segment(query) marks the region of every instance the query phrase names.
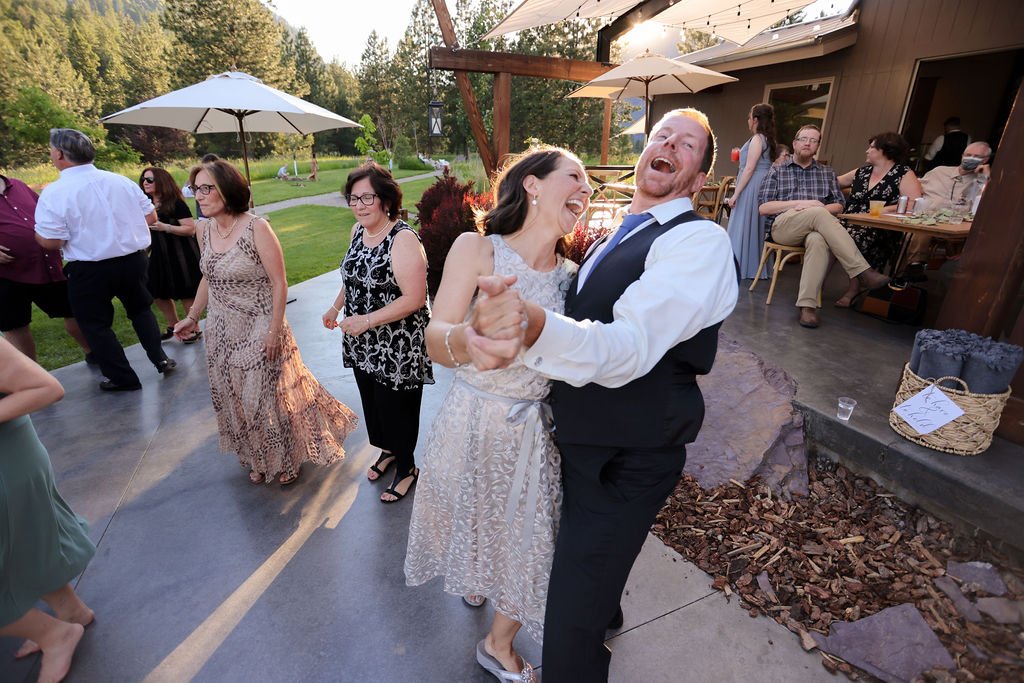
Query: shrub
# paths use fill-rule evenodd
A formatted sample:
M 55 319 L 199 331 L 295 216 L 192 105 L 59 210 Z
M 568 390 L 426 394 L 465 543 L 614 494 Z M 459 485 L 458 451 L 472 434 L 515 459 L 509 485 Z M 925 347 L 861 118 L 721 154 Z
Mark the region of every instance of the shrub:
M 446 258 L 453 243 L 460 234 L 476 230 L 473 210 L 488 210 L 491 204 L 490 195 L 477 193 L 473 190 L 474 180 L 463 184 L 446 170 L 443 176 L 425 191 L 416 206 L 418 215 L 419 232 L 427 258 L 428 266 L 427 278 L 428 290 L 431 297 L 435 296 L 439 287 Z
M 434 167 L 415 156 L 404 156 L 398 158 L 398 169 L 411 170 L 434 171 Z
M 565 257 L 580 265 L 590 246 L 605 234 L 611 230 L 611 226 L 596 226 L 592 225 L 588 226 L 584 221 L 580 221 L 571 234 L 567 243 Z
M 405 157 L 413 157 L 416 155 L 412 144 L 408 137 L 404 135 L 398 135 L 393 144 L 393 153 L 396 158 Z

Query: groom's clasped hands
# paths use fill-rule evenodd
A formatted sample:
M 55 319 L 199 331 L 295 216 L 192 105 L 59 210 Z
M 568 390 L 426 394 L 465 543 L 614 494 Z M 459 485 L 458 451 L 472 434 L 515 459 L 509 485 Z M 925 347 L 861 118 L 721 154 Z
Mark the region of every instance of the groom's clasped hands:
M 515 276 L 495 275 L 478 277 L 479 294 L 474 305 L 465 331 L 467 348 L 473 364 L 479 370 L 489 370 L 508 367 L 518 356 L 522 348 L 527 319 L 526 307 L 517 290 L 510 288 L 517 281 Z

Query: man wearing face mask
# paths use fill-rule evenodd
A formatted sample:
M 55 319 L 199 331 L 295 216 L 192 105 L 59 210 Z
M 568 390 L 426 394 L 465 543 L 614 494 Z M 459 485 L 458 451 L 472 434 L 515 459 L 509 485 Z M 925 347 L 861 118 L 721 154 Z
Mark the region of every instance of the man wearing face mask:
M 986 142 L 978 141 L 970 144 L 965 149 L 959 166 L 939 166 L 926 173 L 921 180 L 924 193 L 929 209 L 951 208 L 958 198 L 971 199 L 966 195 L 973 190 L 973 180 L 980 175 L 987 179 L 989 172 L 988 162 L 991 155 L 991 148 Z
M 978 190 L 977 179 L 981 178 L 987 181 L 990 171 L 988 163 L 992 152 L 990 145 L 985 142 L 979 141 L 969 144 L 965 149 L 959 166 L 939 166 L 926 173 L 921 179 L 924 200 L 929 211 L 938 209 L 951 208 L 957 204 L 969 206 Z M 914 236 L 909 247 L 909 263 L 901 277 L 911 282 L 921 282 L 927 279 L 925 272 L 931 241 L 929 237 Z

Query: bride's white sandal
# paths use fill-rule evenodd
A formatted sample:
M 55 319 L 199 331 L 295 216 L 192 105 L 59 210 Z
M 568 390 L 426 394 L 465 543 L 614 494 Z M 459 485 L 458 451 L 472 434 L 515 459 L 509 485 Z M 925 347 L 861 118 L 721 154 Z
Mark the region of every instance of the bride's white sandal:
M 501 681 L 505 681 L 517 683 L 540 683 L 531 665 L 523 659 L 523 668 L 521 672 L 517 673 L 507 671 L 498 660 L 487 652 L 484 645 L 485 641 L 481 640 L 478 644 L 476 650 L 476 655 L 478 663 L 486 670 L 495 676 Z
M 479 594 L 468 594 L 463 596 L 463 601 L 469 606 L 475 608 L 481 607 L 486 602 L 486 596 Z

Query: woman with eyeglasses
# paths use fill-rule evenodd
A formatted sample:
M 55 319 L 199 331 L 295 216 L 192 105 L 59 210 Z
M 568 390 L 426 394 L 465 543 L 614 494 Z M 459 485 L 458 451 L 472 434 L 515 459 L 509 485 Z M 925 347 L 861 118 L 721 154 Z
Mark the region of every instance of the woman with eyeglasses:
M 195 225 L 192 215 L 176 182 L 166 170 L 154 167 L 146 167 L 139 177 L 139 186 L 151 199 L 156 209 L 158 221 L 150 226 L 152 240 L 148 276 L 148 289 L 168 324 L 161 338 L 165 340 L 172 338 L 174 327 L 179 320 L 175 299 L 180 301 L 186 313 L 191 307 L 202 275 L 199 266 L 199 248 L 195 236 Z M 198 330 L 194 336 L 183 339 L 183 343 L 194 343 L 202 334 Z
M 218 423 L 221 451 L 235 452 L 253 484 L 266 483 L 292 484 L 298 479 L 303 461 L 327 466 L 344 458 L 343 440 L 358 424 L 355 414 L 323 388 L 304 365 L 285 317 L 287 283 L 282 248 L 268 222 L 249 211 L 250 190 L 244 178 L 234 166 L 218 158 L 192 169 L 189 182 L 206 218 L 196 225 L 202 252 L 200 263 L 203 275 L 192 309 L 175 328 L 175 335 L 183 339 L 198 331 L 198 320 L 207 306 L 206 349 L 211 396 Z
M 343 330 L 343 364 L 353 369 L 360 396 L 370 444 L 382 451 L 366 475 L 370 481 L 377 481 L 394 465 L 394 479 L 379 497 L 382 503 L 395 503 L 406 496 L 419 477 L 414 456 L 418 433 L 423 384 L 433 384 L 432 367 L 426 351 L 425 332 L 430 317 L 426 297 L 426 257 L 417 234 L 398 216 L 403 196 L 399 185 L 388 171 L 375 162 L 368 162 L 349 173 L 344 190 L 345 197 L 357 220 L 352 230 L 348 250 L 341 264 L 342 286 L 331 307 L 321 316 L 324 327 Z
M 894 213 L 901 195 L 908 196 L 910 204 L 924 193 L 918 177 L 906 163 L 910 148 L 903 136 L 895 132 L 885 132 L 870 137 L 866 151 L 866 164 L 838 177 L 840 188 L 852 188 L 845 209 L 845 213 L 868 213 L 872 200 L 885 203 L 881 213 Z M 863 256 L 875 270 L 882 271 L 889 262 L 895 259 L 902 242 L 902 233 L 888 230 L 846 225 L 847 229 Z M 847 308 L 853 306 L 859 294 L 864 291 L 855 277 L 850 282 L 847 290 L 835 303 L 836 307 Z

